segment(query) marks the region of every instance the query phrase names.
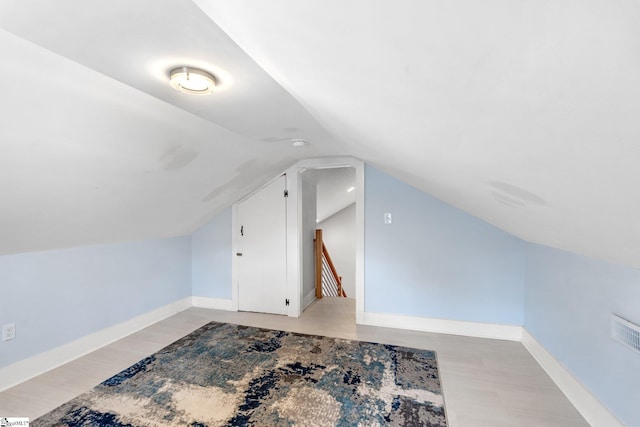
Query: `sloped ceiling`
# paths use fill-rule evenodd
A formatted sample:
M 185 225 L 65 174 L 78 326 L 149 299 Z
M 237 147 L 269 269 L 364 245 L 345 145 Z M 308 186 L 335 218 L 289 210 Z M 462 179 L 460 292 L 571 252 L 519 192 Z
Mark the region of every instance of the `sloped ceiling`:
M 350 154 L 523 239 L 640 267 L 640 119 L 640 3 L 628 1 L 490 1 L 272 0 L 265 2 L 242 0 L 153 1 L 5 0 L 0 5 L 0 51 L 3 56 L 0 141 L 0 253 L 6 253 L 189 233 L 226 206 L 300 158 Z M 209 97 L 188 97 L 169 88 L 166 73 L 178 65 L 196 65 L 211 70 L 220 81 L 220 91 Z M 305 149 L 292 149 L 290 138 L 306 138 L 313 143 Z
M 1 124 L 0 129 L 0 254 L 129 240 L 190 234 L 215 214 L 300 159 L 345 152 L 316 120 L 227 36 L 193 3 L 179 0 L 147 1 L 7 1 L 0 3 L 0 52 L 5 60 L 0 68 L 0 81 L 8 82 L 0 97 Z M 168 86 L 168 70 L 180 65 L 201 66 L 214 72 L 220 83 L 215 95 L 204 97 L 183 95 Z M 303 149 L 291 148 L 292 138 L 307 138 L 311 144 Z
M 316 169 L 309 169 L 304 172 L 306 179 L 315 184 L 316 188 L 316 222 L 321 222 L 356 202 L 356 194 L 355 190 L 356 182 L 356 170 L 352 167 L 342 167 L 340 168 Z

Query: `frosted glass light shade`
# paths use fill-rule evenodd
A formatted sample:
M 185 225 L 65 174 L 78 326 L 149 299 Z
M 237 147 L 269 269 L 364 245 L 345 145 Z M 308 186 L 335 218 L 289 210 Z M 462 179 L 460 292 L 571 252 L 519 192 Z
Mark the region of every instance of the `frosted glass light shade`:
M 170 71 L 170 80 L 172 87 L 184 93 L 191 94 L 208 94 L 212 93 L 216 83 L 213 75 L 203 70 L 187 67 L 179 67 Z

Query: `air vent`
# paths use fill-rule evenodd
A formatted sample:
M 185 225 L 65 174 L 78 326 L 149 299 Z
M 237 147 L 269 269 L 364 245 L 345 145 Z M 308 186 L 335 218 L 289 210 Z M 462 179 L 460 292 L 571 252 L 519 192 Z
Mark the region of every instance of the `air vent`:
M 612 314 L 611 317 L 611 329 L 612 337 L 633 350 L 640 353 L 640 326 L 639 326 L 617 316 Z

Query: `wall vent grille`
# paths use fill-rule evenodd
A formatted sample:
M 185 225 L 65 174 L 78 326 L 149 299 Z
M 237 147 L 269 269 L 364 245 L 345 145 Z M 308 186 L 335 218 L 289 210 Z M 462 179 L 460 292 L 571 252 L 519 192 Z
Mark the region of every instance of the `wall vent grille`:
M 612 337 L 633 350 L 640 353 L 640 326 L 637 325 L 617 316 L 612 314 L 611 317 L 611 329 Z

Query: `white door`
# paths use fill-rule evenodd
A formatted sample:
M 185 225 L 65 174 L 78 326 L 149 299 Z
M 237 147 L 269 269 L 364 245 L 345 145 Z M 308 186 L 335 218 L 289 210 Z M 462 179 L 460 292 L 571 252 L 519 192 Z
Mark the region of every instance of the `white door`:
M 246 311 L 281 314 L 287 314 L 286 297 L 286 184 L 286 177 L 283 175 L 244 201 L 239 203 L 237 209 L 239 229 L 234 231 L 238 234 L 238 246 L 236 252 L 238 271 L 238 296 L 239 310 Z

